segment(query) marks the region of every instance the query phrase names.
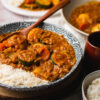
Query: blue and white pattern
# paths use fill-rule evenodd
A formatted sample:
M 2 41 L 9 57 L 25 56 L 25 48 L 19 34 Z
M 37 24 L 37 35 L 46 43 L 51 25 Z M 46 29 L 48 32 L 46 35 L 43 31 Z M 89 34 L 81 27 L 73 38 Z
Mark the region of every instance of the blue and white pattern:
M 64 77 L 63 78 L 53 82 L 51 82 L 47 85 L 50 85 L 58 82 L 62 80 L 72 73 L 77 67 L 79 64 L 81 60 L 83 52 L 82 54 L 82 50 L 80 44 L 75 36 L 74 37 L 71 33 L 64 29 L 60 27 L 58 27 L 54 25 L 46 23 L 42 23 L 42 24 L 37 27 L 39 27 L 44 29 L 49 30 L 53 32 L 55 32 L 59 34 L 63 34 L 63 35 L 73 47 L 75 51 L 77 62 L 76 63 L 70 72 Z M 8 33 L 19 29 L 27 27 L 33 23 L 34 22 L 15 22 L 17 23 L 13 23 L 5 25 L 1 27 L 0 28 L 0 34 L 3 33 Z

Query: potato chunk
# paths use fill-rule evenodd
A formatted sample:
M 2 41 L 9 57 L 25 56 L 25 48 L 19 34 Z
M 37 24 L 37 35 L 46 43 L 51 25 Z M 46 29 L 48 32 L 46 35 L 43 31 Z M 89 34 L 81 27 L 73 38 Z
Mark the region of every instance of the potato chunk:
M 76 20 L 77 24 L 78 24 L 80 29 L 83 30 L 87 28 L 92 22 L 92 21 L 88 14 L 86 13 L 82 13 L 84 14 L 80 14 Z
M 53 5 L 55 5 L 59 4 L 61 0 L 52 0 Z
M 95 32 L 100 31 L 100 23 L 99 23 L 95 25 L 94 25 L 91 30 L 91 32 Z

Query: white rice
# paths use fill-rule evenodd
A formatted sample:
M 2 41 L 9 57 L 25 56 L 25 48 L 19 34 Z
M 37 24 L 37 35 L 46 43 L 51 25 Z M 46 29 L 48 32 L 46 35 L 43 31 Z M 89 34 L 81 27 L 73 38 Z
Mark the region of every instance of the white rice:
M 98 78 L 94 80 L 91 85 L 89 85 L 87 92 L 87 96 L 88 100 L 100 100 L 100 78 Z
M 26 71 L 22 69 L 18 69 L 14 68 L 11 66 L 3 64 L 0 64 L 0 83 L 1 83 L 8 86 L 21 87 L 30 87 L 37 86 L 41 85 L 46 84 L 49 82 L 44 80 L 43 80 L 34 76 L 35 75 L 31 72 L 26 72 Z
M 17 7 L 18 7 L 25 1 L 23 0 L 9 0 L 10 5 Z

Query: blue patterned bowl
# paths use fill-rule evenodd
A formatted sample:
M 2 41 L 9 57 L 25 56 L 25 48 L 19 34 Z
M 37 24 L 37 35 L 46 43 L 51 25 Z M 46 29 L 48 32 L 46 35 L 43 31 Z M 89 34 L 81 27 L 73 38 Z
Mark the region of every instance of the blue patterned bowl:
M 23 87 L 24 88 L 20 87 L 16 87 L 18 88 L 14 87 L 8 86 L 1 84 L 0 85 L 0 95 L 10 97 L 23 98 L 32 96 L 36 96 L 41 95 L 47 93 L 51 93 L 49 92 L 55 91 L 65 86 L 68 86 L 68 88 L 70 84 L 76 79 L 79 74 L 80 70 L 79 64 L 81 60 L 82 56 L 82 50 L 80 44 L 76 38 L 77 37 L 74 37 L 71 33 L 64 29 L 60 27 L 58 27 L 54 25 L 46 23 L 42 23 L 42 24 L 38 26 L 38 27 L 49 30 L 55 32 L 57 32 L 59 34 L 63 34 L 63 35 L 69 42 L 73 47 L 75 51 L 77 61 L 76 63 L 70 72 L 62 78 L 58 80 L 45 85 L 37 86 L 29 88 Z M 13 23 L 5 25 L 1 27 L 0 28 L 0 33 L 6 33 L 11 32 L 17 30 L 21 28 L 23 28 L 27 27 L 33 23 L 34 22 L 16 22 L 18 23 Z

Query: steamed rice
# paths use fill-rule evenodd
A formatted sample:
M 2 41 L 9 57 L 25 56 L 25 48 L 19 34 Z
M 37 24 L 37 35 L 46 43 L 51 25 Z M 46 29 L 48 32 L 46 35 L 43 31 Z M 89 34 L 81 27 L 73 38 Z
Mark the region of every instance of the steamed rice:
M 19 7 L 24 1 L 25 0 L 9 0 L 9 3 L 13 6 Z
M 94 80 L 91 85 L 89 85 L 87 92 L 87 96 L 88 100 L 100 100 L 100 78 L 98 78 Z
M 11 66 L 3 64 L 0 64 L 0 83 L 1 83 L 8 86 L 21 87 L 30 87 L 37 86 L 41 85 L 46 84 L 49 82 L 44 80 L 43 80 L 34 76 L 35 75 L 31 72 L 26 72 L 26 71 L 22 69 L 18 69 L 14 68 Z

